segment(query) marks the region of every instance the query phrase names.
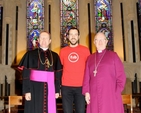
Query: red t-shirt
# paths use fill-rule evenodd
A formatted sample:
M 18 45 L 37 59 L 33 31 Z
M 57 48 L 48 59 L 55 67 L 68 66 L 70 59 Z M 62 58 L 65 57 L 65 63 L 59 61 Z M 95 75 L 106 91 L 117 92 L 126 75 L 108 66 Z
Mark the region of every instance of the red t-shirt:
M 69 46 L 62 48 L 60 52 L 60 56 L 61 62 L 63 66 L 63 70 L 62 81 L 62 85 L 67 86 L 78 87 L 82 86 L 83 79 L 85 67 L 86 62 L 87 58 L 90 54 L 90 52 L 88 48 L 84 46 L 80 45 L 76 46 L 78 47 L 69 47 Z

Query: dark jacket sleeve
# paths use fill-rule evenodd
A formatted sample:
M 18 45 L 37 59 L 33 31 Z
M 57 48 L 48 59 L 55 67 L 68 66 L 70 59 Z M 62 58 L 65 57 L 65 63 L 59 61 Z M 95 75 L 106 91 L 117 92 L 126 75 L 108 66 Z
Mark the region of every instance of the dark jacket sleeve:
M 28 52 L 26 53 L 25 54 L 21 60 L 18 67 L 21 71 L 22 69 L 22 81 L 23 85 L 22 83 L 23 90 L 22 88 L 23 94 L 24 95 L 26 93 L 30 92 L 30 79 L 29 78 L 30 74 L 30 70 L 28 69 L 29 67 L 29 56 Z
M 25 93 L 29 93 L 30 91 L 30 78 L 29 80 L 30 71 L 31 70 L 27 69 L 24 68 L 22 72 L 23 81 L 22 84 L 23 82 L 22 89 L 23 87 L 22 92 L 23 90 L 23 96 Z
M 61 80 L 62 74 L 62 67 L 60 59 L 57 53 L 55 56 L 54 68 L 55 70 L 55 89 L 56 93 L 60 93 Z

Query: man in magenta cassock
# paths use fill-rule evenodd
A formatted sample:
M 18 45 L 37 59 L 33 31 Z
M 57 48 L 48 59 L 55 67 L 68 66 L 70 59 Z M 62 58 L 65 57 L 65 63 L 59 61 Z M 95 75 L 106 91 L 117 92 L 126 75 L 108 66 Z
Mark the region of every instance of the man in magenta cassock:
M 22 69 L 23 85 L 23 94 L 25 97 L 24 109 L 24 113 L 56 113 L 56 102 L 55 98 L 58 98 L 59 96 L 60 90 L 60 86 L 62 71 L 62 66 L 58 54 L 54 52 L 49 49 L 49 45 L 51 42 L 50 34 L 48 32 L 42 31 L 44 32 L 41 32 L 38 40 L 40 45 L 40 47 L 30 51 L 26 52 L 19 64 L 19 69 Z
M 83 84 L 83 88 L 82 92 L 85 96 L 85 99 L 87 104 L 87 108 L 86 113 L 124 113 L 124 110 L 121 96 L 121 92 L 123 91 L 125 84 L 126 80 L 126 76 L 125 74 L 123 65 L 120 59 L 116 53 L 112 51 L 106 49 L 106 46 L 108 41 L 103 33 L 97 33 L 94 40 L 94 43 L 97 49 L 97 51 L 93 54 L 89 56 L 87 60 L 84 78 Z

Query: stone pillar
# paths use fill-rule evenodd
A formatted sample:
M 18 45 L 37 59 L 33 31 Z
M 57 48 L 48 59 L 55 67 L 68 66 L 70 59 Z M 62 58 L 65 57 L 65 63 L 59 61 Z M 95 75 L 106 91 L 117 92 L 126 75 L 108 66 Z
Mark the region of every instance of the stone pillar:
M 51 49 L 56 52 L 59 53 L 60 49 L 60 41 L 61 43 L 60 36 L 60 0 L 48 0 L 47 4 L 51 6 L 51 18 L 50 16 L 51 20 L 50 24 L 51 28 L 51 38 L 52 40 L 51 45 Z M 47 18 L 49 17 L 45 18 L 48 20 Z M 49 24 L 48 22 L 47 24 Z M 48 12 L 48 9 L 47 10 Z
M 15 56 L 16 56 L 15 53 L 15 20 L 16 16 L 15 18 L 16 12 L 16 5 L 15 0 L 4 0 L 3 7 L 3 12 L 4 10 L 3 15 L 3 37 L 4 37 L 2 41 L 2 64 L 5 65 L 11 65 L 14 60 Z M 8 35 L 8 56 L 7 54 L 8 58 L 7 58 L 8 60 L 8 64 L 4 63 L 6 62 L 6 38 L 4 38 Z M 7 24 L 9 27 L 9 29 L 8 29 L 7 28 Z M 8 31 L 8 34 L 6 34 L 7 32 L 5 31 L 9 30 Z

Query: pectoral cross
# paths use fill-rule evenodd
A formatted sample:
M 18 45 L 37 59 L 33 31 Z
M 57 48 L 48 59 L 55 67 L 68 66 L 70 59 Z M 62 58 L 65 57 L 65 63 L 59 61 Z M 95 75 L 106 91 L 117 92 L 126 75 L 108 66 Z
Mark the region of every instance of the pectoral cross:
M 93 72 L 94 74 L 94 78 L 96 76 L 97 72 L 96 68 Z
M 47 68 L 51 67 L 49 66 L 50 64 L 48 59 L 46 57 L 45 63 Z

